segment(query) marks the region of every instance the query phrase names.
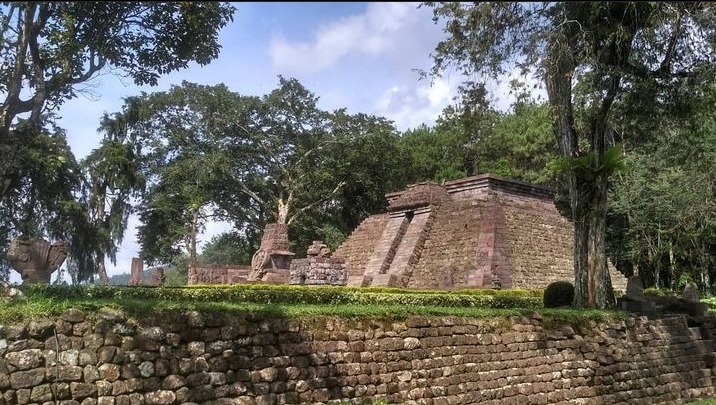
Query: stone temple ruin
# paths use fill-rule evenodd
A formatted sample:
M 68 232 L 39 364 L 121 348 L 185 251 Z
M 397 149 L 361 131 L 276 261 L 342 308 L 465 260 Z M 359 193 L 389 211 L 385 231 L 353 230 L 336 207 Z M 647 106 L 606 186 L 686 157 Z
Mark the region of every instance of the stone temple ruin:
M 553 192 L 545 188 L 489 174 L 485 174 L 437 184 L 429 182 L 415 184 L 402 191 L 387 194 L 389 204 L 387 212 L 367 217 L 333 255 L 345 258 L 349 286 L 381 286 L 434 289 L 471 288 L 544 288 L 551 282 L 560 280 L 573 281 L 573 225 L 559 213 L 553 202 Z M 627 278 L 610 266 L 612 284 L 616 290 L 625 291 Z
M 573 281 L 573 225 L 559 213 L 553 202 L 553 192 L 548 189 L 520 181 L 485 174 L 442 183 L 424 182 L 386 195 L 389 204 L 387 212 L 373 215 L 365 219 L 333 254 L 317 240 L 309 249 L 307 259 L 293 259 L 294 254 L 289 251 L 286 225 L 268 224 L 261 245 L 250 266 L 198 265 L 190 268 L 189 284 L 204 284 L 254 282 L 399 287 L 421 289 L 494 288 L 544 288 L 551 282 L 560 280 Z M 616 290 L 625 291 L 627 279 L 610 265 L 612 284 Z

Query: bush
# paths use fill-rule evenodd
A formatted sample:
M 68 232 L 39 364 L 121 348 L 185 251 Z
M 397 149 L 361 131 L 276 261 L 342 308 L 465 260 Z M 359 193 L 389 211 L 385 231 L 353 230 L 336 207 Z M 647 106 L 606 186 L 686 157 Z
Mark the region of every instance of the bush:
M 545 308 L 555 308 L 565 306 L 571 306 L 574 298 L 574 287 L 572 283 L 565 281 L 557 281 L 549 284 L 544 291 L 543 300 L 543 304 Z

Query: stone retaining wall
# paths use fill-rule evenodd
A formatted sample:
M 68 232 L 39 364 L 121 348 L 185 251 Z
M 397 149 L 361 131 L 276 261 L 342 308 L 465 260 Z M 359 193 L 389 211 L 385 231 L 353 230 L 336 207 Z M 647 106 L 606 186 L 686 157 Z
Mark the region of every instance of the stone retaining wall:
M 257 315 L 224 317 L 189 311 L 155 313 L 153 321 L 140 321 L 113 310 L 103 310 L 91 317 L 80 311 L 71 309 L 54 322 L 35 321 L 27 325 L 0 325 L 0 405 L 50 404 L 71 405 L 280 404 L 369 403 L 380 399 L 390 403 L 447 405 L 458 404 L 680 404 L 689 399 L 714 396 L 712 342 L 700 334 L 714 329 L 715 318 L 706 319 L 705 328 L 690 328 L 682 315 L 657 321 L 635 316 L 624 321 L 577 326 L 559 325 L 545 329 L 546 322 L 538 315 L 505 319 L 479 319 L 456 317 L 411 317 L 402 321 L 325 319 L 309 321 L 270 319 Z
M 197 264 L 195 265 L 189 265 L 187 285 L 208 284 L 229 284 L 246 282 L 248 276 L 251 269 L 250 266 L 240 265 Z

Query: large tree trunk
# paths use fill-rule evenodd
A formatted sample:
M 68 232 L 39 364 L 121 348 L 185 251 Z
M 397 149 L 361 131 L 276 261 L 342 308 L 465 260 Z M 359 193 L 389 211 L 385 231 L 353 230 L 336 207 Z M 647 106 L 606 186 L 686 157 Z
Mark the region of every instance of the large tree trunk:
M 190 267 L 196 265 L 197 261 L 197 238 L 199 217 L 201 211 L 201 207 L 195 209 L 193 215 L 192 220 L 190 226 L 190 231 L 188 243 L 189 263 Z
M 574 279 L 575 295 L 573 305 L 577 307 L 588 307 L 610 308 L 615 305 L 613 292 L 608 272 L 605 247 L 608 172 L 596 172 L 589 166 L 569 171 L 566 175 L 569 189 L 571 214 L 574 226 Z M 569 48 L 569 39 L 560 33 L 552 43 L 547 60 L 545 80 L 555 133 L 562 155 L 568 158 L 577 158 L 584 155 L 579 146 L 577 132 L 575 128 L 572 101 L 572 78 L 576 67 L 569 51 L 565 52 L 565 48 Z M 605 148 L 606 114 L 608 103 L 601 113 L 594 121 L 591 130 L 591 146 L 594 153 L 594 168 L 600 167 L 600 160 Z
M 701 272 L 700 270 L 701 278 L 701 284 L 705 290 L 709 293 L 711 293 L 711 284 L 710 280 L 709 271 L 706 260 L 706 249 L 705 242 L 702 240 L 700 243 L 700 262 Z
M 585 307 L 589 305 L 590 279 L 586 270 L 588 268 L 589 256 L 589 226 L 590 222 L 586 205 L 588 201 L 580 190 L 585 187 L 584 181 L 581 182 L 576 173 L 569 173 L 569 183 L 570 205 L 572 213 L 574 228 L 574 281 L 575 293 L 573 305 L 577 307 Z
M 568 157 L 574 157 L 579 155 L 579 148 L 572 107 L 572 76 L 575 68 L 574 61 L 570 58 L 571 53 L 562 51 L 567 45 L 567 36 L 555 34 L 557 38 L 552 42 L 546 62 L 545 84 L 551 109 L 552 124 L 562 155 Z M 575 172 L 567 172 L 565 176 L 568 184 L 572 219 L 574 226 L 574 281 L 575 293 L 573 306 L 582 307 L 587 306 L 588 279 L 587 270 L 589 224 L 584 196 L 580 195 L 580 189 L 584 184 Z
M 98 258 L 97 265 L 97 273 L 99 277 L 100 284 L 103 285 L 108 285 L 109 281 L 107 273 L 106 268 L 104 257 L 100 258 Z
M 602 308 L 615 308 L 615 299 L 607 264 L 606 249 L 606 222 L 608 177 L 608 173 L 600 173 L 595 179 L 593 186 L 592 200 L 589 209 L 589 220 L 590 228 L 588 234 L 588 266 L 587 270 L 589 277 L 588 306 Z

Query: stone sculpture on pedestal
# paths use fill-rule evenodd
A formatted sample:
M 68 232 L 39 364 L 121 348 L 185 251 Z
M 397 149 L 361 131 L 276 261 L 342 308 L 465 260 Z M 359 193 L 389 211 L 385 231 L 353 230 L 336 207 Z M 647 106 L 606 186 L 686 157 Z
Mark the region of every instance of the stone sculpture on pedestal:
M 290 278 L 289 271 L 292 258 L 295 254 L 289 251 L 288 230 L 287 224 L 273 223 L 265 226 L 260 247 L 253 256 L 251 264 L 251 271 L 248 276 L 247 281 L 261 281 L 271 283 L 287 284 Z
M 31 284 L 40 283 L 49 284 L 51 274 L 61 266 L 68 254 L 69 246 L 69 242 L 59 242 L 51 243 L 41 238 L 26 240 L 16 238 L 10 244 L 6 256 L 12 267 L 20 274 L 24 284 Z

